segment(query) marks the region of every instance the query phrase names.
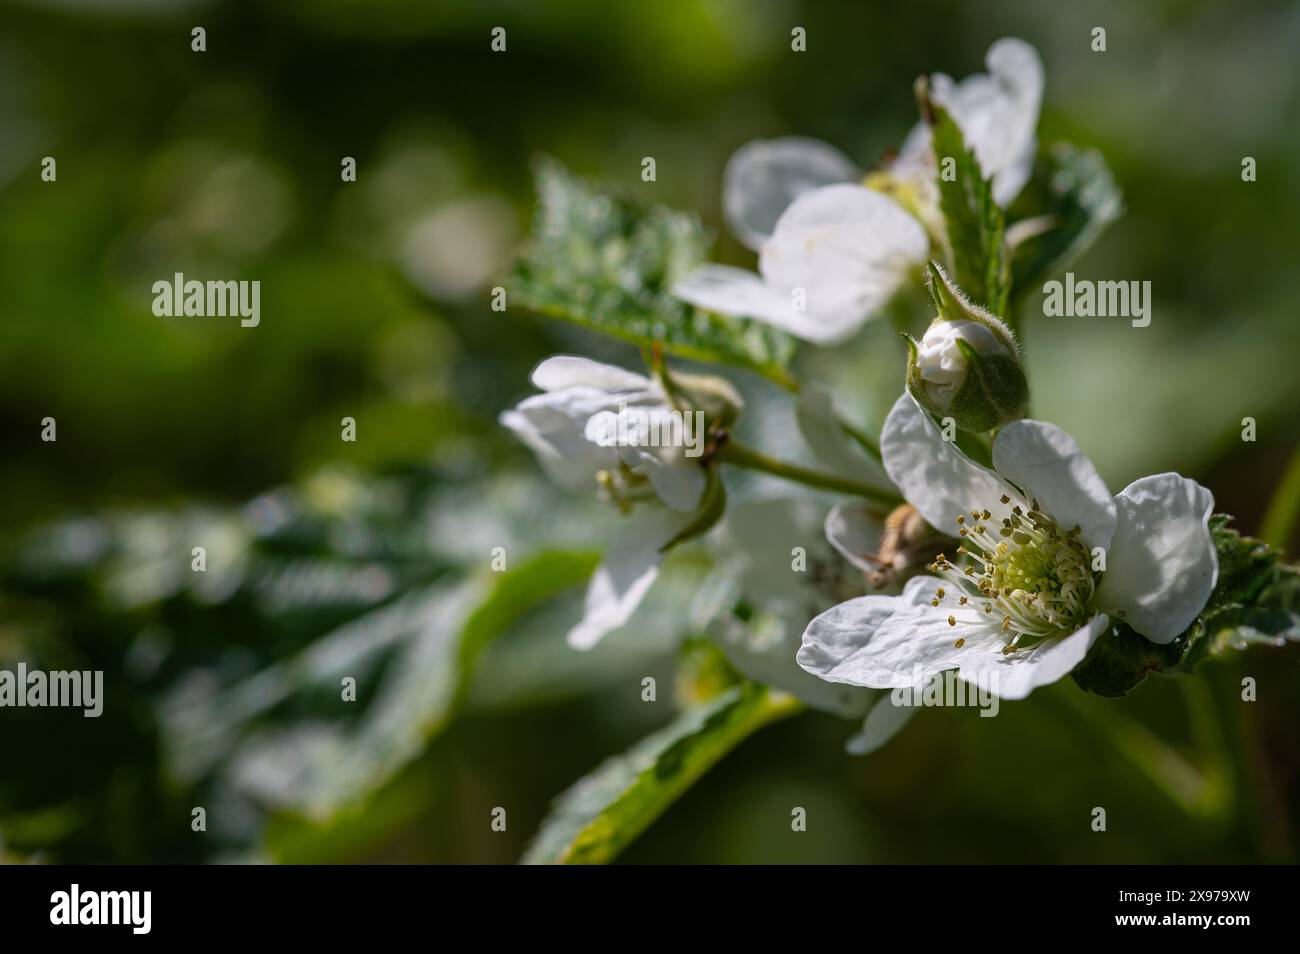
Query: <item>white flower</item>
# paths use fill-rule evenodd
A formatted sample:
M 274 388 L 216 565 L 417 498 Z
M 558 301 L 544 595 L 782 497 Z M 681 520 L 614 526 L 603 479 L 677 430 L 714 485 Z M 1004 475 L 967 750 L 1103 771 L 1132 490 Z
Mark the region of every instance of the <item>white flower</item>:
M 844 341 L 886 304 L 913 268 L 924 262 L 929 246 L 923 226 L 892 199 L 864 186 L 839 183 L 801 194 L 780 216 L 770 239 L 761 248 L 758 274 L 739 268 L 712 264 L 698 267 L 673 288 L 675 296 L 706 310 L 758 319 L 810 342 L 826 345 Z
M 986 53 L 987 74 L 975 74 L 958 83 L 944 73 L 931 76 L 930 96 L 950 111 L 974 152 L 985 176 L 993 180 L 995 199 L 1005 208 L 1018 194 L 1031 175 L 1045 75 L 1041 61 L 1034 47 L 1014 37 L 997 40 Z M 827 185 L 863 181 L 864 171 L 834 146 L 805 136 L 751 142 L 734 152 L 724 172 L 723 211 L 733 234 L 750 249 L 758 251 L 773 232 L 780 215 L 802 194 Z M 933 180 L 935 173 L 928 126 L 922 121 L 912 128 L 890 170 L 904 178 Z
M 758 274 L 729 266 L 704 265 L 689 274 L 672 289 L 682 299 L 703 309 L 761 320 L 807 341 L 826 346 L 844 341 L 879 312 L 928 253 L 929 241 L 923 222 L 942 230 L 929 128 L 922 122 L 911 131 L 898 158 L 883 177 L 867 177 L 903 201 L 862 185 L 863 172 L 836 148 L 813 139 L 790 137 L 750 143 L 734 153 L 724 174 L 723 207 L 730 228 L 746 246 L 760 253 Z M 972 76 L 959 83 L 940 73 L 931 78 L 931 96 L 951 111 L 987 177 L 992 180 L 995 199 L 1005 207 L 1021 191 L 1032 170 L 1044 72 L 1036 51 L 1023 41 L 1007 38 L 995 42 L 985 58 L 991 73 Z
M 1015 199 L 1031 176 L 1036 150 L 1036 132 L 1044 83 L 1044 68 L 1034 47 L 1017 38 L 1002 38 L 989 47 L 985 60 L 989 73 L 972 75 L 959 83 L 944 74 L 934 74 L 930 81 L 930 97 L 949 111 L 978 162 L 985 177 L 991 180 L 994 201 L 1005 208 Z M 935 166 L 929 127 L 923 122 L 916 125 L 906 139 L 893 168 L 896 175 L 917 182 L 933 183 Z
M 631 518 L 606 553 L 588 588 L 583 619 L 568 633 L 569 645 L 584 649 L 594 646 L 606 633 L 626 623 L 656 578 L 662 557 L 661 549 L 691 522 L 706 485 L 706 474 L 698 458 L 687 457 L 679 447 L 645 447 L 637 427 L 619 427 L 616 422 L 636 409 L 651 417 L 673 410 L 660 385 L 648 377 L 577 356 L 557 356 L 540 363 L 530 379 L 544 393 L 530 397 L 500 416 L 501 423 L 513 431 L 536 455 L 557 482 L 576 489 L 597 490 L 628 510 L 634 502 L 648 502 L 652 506 Z
M 1072 671 L 1115 615 L 1154 643 L 1169 643 L 1188 627 L 1203 608 L 1217 580 L 1218 562 L 1207 524 L 1214 502 L 1209 490 L 1172 472 L 1143 478 L 1113 497 L 1072 438 L 1054 425 L 1032 420 L 1013 421 L 1002 429 L 993 447 L 994 471 L 975 463 L 939 435 L 938 429 L 910 395 L 903 394 L 889 414 L 880 438 L 885 468 L 910 503 L 933 526 L 962 535 L 959 553 L 938 556 L 931 568 L 937 575 L 912 578 L 898 597 L 867 596 L 845 602 L 818 616 L 808 626 L 796 660 L 807 670 L 829 681 L 880 688 L 912 685 L 915 679 L 954 668 L 968 683 L 993 672 L 998 696 L 1016 700 Z M 1105 572 L 1094 571 L 1098 553 L 1105 553 Z
M 659 384 L 648 377 L 578 356 L 556 356 L 543 361 L 530 376 L 533 384 L 544 392 L 524 400 L 514 409 L 503 413 L 499 419 L 533 450 L 552 478 L 573 489 L 599 489 L 621 503 L 657 497 L 670 509 L 687 513 L 696 509 L 705 486 L 705 473 L 698 460 L 692 460 L 677 447 L 652 447 L 643 440 L 651 419 L 675 413 Z

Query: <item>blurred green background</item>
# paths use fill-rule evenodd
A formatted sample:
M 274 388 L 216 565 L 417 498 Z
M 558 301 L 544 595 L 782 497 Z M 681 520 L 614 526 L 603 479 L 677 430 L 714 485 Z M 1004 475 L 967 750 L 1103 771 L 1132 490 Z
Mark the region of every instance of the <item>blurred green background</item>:
M 1128 212 L 1074 269 L 1079 276 L 1152 281 L 1152 325 L 1044 319 L 1033 295 L 1021 320 L 1037 414 L 1073 432 L 1115 490 L 1144 474 L 1176 469 L 1207 484 L 1244 532 L 1254 531 L 1298 438 L 1300 167 L 1300 6 L 1287 2 L 1032 3 L 566 2 L 50 0 L 0 6 L 0 537 L 4 568 L 0 664 L 106 670 L 107 713 L 95 721 L 70 712 L 0 710 L 0 858 L 57 861 L 211 860 L 513 862 L 562 789 L 669 718 L 639 698 L 644 674 L 670 686 L 696 574 L 687 565 L 657 586 L 650 610 L 591 655 L 561 645 L 613 514 L 553 489 L 495 416 L 528 392 L 527 373 L 546 354 L 572 350 L 636 366 L 636 351 L 516 311 L 491 312 L 488 294 L 530 224 L 530 158 L 542 152 L 633 198 L 697 211 L 717 233 L 721 260 L 753 262 L 720 223 L 720 181 L 727 156 L 750 139 L 799 134 L 828 140 L 867 168 L 900 142 L 915 119 L 911 80 L 933 69 L 968 76 L 996 37 L 1018 35 L 1038 47 L 1048 70 L 1040 137 L 1100 148 L 1124 191 Z M 1300 769 L 1293 733 L 1300 679 L 1294 653 L 1257 649 L 1205 677 L 1220 699 L 1246 674 L 1259 679 L 1259 702 L 1232 708 L 1230 744 L 1241 753 L 1240 795 L 1226 824 L 1179 815 L 1134 768 L 1062 715 L 1060 684 L 985 721 L 968 711 L 925 711 L 884 752 L 859 760 L 841 752 L 853 724 L 812 714 L 769 728 L 741 747 L 635 843 L 623 860 L 727 862 L 1184 862 L 1294 860 Z M 850 414 L 874 427 L 901 385 L 902 349 L 883 321 L 845 350 L 800 356 L 804 374 L 836 383 Z M 150 285 L 175 273 L 262 281 L 262 325 L 155 318 Z M 1154 679 L 1115 707 L 1179 747 L 1191 746 L 1196 691 Z M 747 424 L 759 442 L 781 439 L 782 413 L 754 380 L 731 373 L 753 396 Z M 509 584 L 482 575 L 498 544 L 525 570 Z M 339 715 L 338 674 L 357 676 L 361 702 Z M 189 573 L 190 547 L 208 546 L 209 573 Z M 342 416 L 357 418 L 358 442 L 339 442 Z M 356 157 L 358 182 L 339 182 L 341 157 Z M 508 831 L 489 830 L 491 807 L 508 807 Z M 807 28 L 808 52 L 790 52 L 791 27 Z M 1089 812 L 1106 806 L 1110 831 L 1092 833 Z M 793 805 L 808 809 L 808 832 L 790 832 Z M 57 158 L 57 183 L 40 182 L 41 157 Z M 507 53 L 489 51 L 492 27 L 507 28 Z M 190 51 L 191 27 L 207 28 L 207 53 Z M 191 808 L 207 808 L 208 832 L 191 832 Z M 1107 52 L 1089 50 L 1092 27 L 1107 28 Z M 1241 182 L 1242 157 L 1258 160 L 1258 182 Z M 639 180 L 645 155 L 657 157 L 657 182 Z M 472 668 L 456 633 L 485 650 Z M 1239 439 L 1245 416 L 1258 420 L 1258 442 Z M 40 441 L 44 417 L 57 419 L 57 443 Z

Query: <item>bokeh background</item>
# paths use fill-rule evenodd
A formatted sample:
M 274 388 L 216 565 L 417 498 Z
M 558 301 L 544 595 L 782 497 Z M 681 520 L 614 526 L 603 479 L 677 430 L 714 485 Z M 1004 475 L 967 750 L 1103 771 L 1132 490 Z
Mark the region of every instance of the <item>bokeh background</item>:
M 106 714 L 0 709 L 0 856 L 8 860 L 151 862 L 200 860 L 514 862 L 561 790 L 668 719 L 668 705 L 640 702 L 644 674 L 671 686 L 701 555 L 685 554 L 636 621 L 590 655 L 563 648 L 593 556 L 616 523 L 604 507 L 556 491 L 495 418 L 528 391 L 527 374 L 544 355 L 569 350 L 636 365 L 635 351 L 537 317 L 490 311 L 488 293 L 530 225 L 532 156 L 543 153 L 635 199 L 695 210 L 717 233 L 721 260 L 752 262 L 720 223 L 720 180 L 727 156 L 750 139 L 798 134 L 829 140 L 867 168 L 899 143 L 916 118 L 910 83 L 921 72 L 976 73 L 992 40 L 1011 34 L 1036 44 L 1048 69 L 1040 136 L 1100 148 L 1124 191 L 1128 212 L 1074 268 L 1079 276 L 1152 281 L 1153 323 L 1046 320 L 1032 295 L 1021 318 L 1037 412 L 1074 433 L 1115 490 L 1140 475 L 1174 469 L 1206 483 L 1244 531 L 1255 531 L 1299 437 L 1300 224 L 1300 7 L 1288 2 L 1032 3 L 564 2 L 53 0 L 0 4 L 0 540 L 0 664 L 106 670 Z M 1184 862 L 1294 860 L 1300 760 L 1293 738 L 1300 678 L 1295 652 L 1259 649 L 1217 666 L 1194 689 L 1153 678 L 1122 702 L 1085 699 L 1105 719 L 1117 708 L 1195 761 L 1198 705 L 1231 697 L 1242 674 L 1259 679 L 1259 702 L 1230 708 L 1226 738 L 1239 774 L 1231 808 L 1212 820 L 1177 811 L 1134 765 L 1071 718 L 1056 686 L 985 721 L 968 711 L 925 711 L 888 749 L 862 760 L 841 751 L 853 724 L 814 713 L 766 729 L 732 754 L 631 846 L 626 862 Z M 901 384 L 902 350 L 884 322 L 847 349 L 800 356 L 803 373 L 835 383 L 851 415 L 874 426 Z M 150 285 L 175 273 L 262 281 L 262 324 L 155 318 Z M 783 439 L 787 411 L 739 371 L 752 400 L 747 426 L 759 444 Z M 484 575 L 494 545 L 525 570 L 506 585 Z M 338 674 L 357 676 L 361 700 L 340 714 Z M 190 547 L 208 547 L 209 572 L 190 573 Z M 357 158 L 358 182 L 339 182 L 341 157 Z M 790 52 L 790 27 L 807 28 L 808 52 Z M 489 830 L 491 807 L 508 807 L 508 831 Z M 1108 833 L 1089 830 L 1093 806 L 1108 808 Z M 341 417 L 357 418 L 358 442 L 339 441 Z M 207 53 L 190 52 L 190 28 L 207 28 Z M 489 52 L 492 27 L 507 28 L 507 53 Z M 808 809 L 808 831 L 789 830 L 794 805 Z M 1242 157 L 1258 160 L 1258 182 L 1241 182 Z M 1092 27 L 1107 28 L 1107 52 L 1090 51 Z M 38 176 L 45 155 L 58 159 L 56 184 Z M 657 158 L 657 182 L 639 179 L 645 155 Z M 191 808 L 202 805 L 209 830 L 191 832 Z M 40 441 L 45 416 L 57 419 L 57 443 Z M 1258 441 L 1240 440 L 1244 416 L 1258 421 Z

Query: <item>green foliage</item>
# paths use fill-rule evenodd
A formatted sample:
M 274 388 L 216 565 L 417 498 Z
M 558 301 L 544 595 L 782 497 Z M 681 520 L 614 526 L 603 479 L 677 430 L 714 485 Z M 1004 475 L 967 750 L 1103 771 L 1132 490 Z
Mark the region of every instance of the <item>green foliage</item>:
M 940 167 L 938 182 L 941 209 L 945 219 L 955 281 L 973 300 L 997 316 L 1005 316 L 1010 287 L 1004 235 L 1004 219 L 1002 211 L 993 200 L 991 183 L 985 179 L 973 151 L 968 147 L 956 122 L 942 106 L 929 101 L 923 104 L 927 110 L 933 136 L 933 150 Z M 943 174 L 943 164 L 948 157 L 955 161 L 955 176 L 949 181 Z
M 1037 292 L 1044 281 L 1062 272 L 1094 243 L 1107 226 L 1124 214 L 1123 196 L 1100 152 L 1064 143 L 1055 143 L 1040 153 L 1030 182 L 1012 207 L 1012 212 L 1020 221 L 1035 221 L 1043 228 L 1016 245 L 1012 254 L 1011 271 L 1017 298 Z
M 1124 696 L 1150 674 L 1188 672 L 1208 658 L 1256 644 L 1276 646 L 1300 639 L 1300 570 L 1282 562 L 1280 551 L 1227 527 L 1231 518 L 1221 514 L 1212 517 L 1210 527 L 1219 558 L 1219 579 L 1204 610 L 1185 632 L 1168 645 L 1155 645 L 1122 622 L 1114 622 L 1071 675 L 1086 690 L 1105 696 Z
M 706 702 L 686 708 L 671 724 L 641 741 L 625 754 L 614 756 L 560 796 L 522 861 L 531 864 L 598 864 L 610 861 L 715 763 L 755 730 L 800 708 L 794 697 L 749 682 L 728 689 Z
M 787 366 L 795 351 L 794 339 L 762 323 L 704 312 L 675 298 L 670 290 L 675 281 L 704 260 L 709 239 L 696 216 L 656 206 L 646 209 L 624 199 L 600 193 L 554 160 L 542 159 L 535 164 L 539 204 L 532 237 L 518 260 L 508 285 L 512 300 L 529 308 L 639 345 L 655 345 L 685 358 L 744 366 L 783 383 L 788 383 Z

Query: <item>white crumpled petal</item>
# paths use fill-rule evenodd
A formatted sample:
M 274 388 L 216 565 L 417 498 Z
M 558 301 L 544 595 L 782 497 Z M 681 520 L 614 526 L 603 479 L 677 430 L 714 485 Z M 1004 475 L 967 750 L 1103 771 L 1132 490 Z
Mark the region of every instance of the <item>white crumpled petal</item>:
M 1217 555 L 1207 522 L 1215 504 L 1210 490 L 1173 472 L 1141 478 L 1115 496 L 1118 514 L 1117 526 L 1107 557 L 1107 565 L 1093 602 L 1123 620 L 1154 643 L 1168 644 L 1188 627 L 1204 607 L 1218 580 Z
M 961 666 L 959 676 L 969 683 L 980 686 L 1007 700 L 1019 700 L 1028 696 L 1033 689 L 1055 682 L 1067 675 L 1082 661 L 1096 640 L 1107 628 L 1110 619 L 1104 614 L 1097 614 L 1073 634 L 1045 641 L 1028 651 L 1005 656 L 999 652 L 982 660 L 978 668 L 966 665 Z
M 1066 530 L 1076 525 L 1080 526 L 1083 540 L 1091 547 L 1109 548 L 1116 523 L 1116 505 L 1095 467 L 1073 438 L 1059 427 L 1042 421 L 1024 419 L 1011 422 L 1002 429 L 993 446 L 993 463 L 998 473 L 1017 484 Z
M 573 649 L 586 650 L 592 648 L 608 633 L 627 622 L 656 579 L 663 556 L 660 549 L 690 523 L 690 515 L 661 511 L 645 511 L 629 519 L 615 537 L 589 583 L 585 598 L 583 618 L 568 632 L 567 641 Z
M 824 185 L 854 181 L 860 178 L 860 172 L 853 162 L 832 146 L 817 140 L 801 137 L 787 137 L 772 140 L 751 142 L 737 150 L 728 161 L 723 184 L 723 208 L 729 227 L 741 242 L 756 252 L 771 235 L 780 216 L 797 197 Z
M 998 523 L 1010 513 L 1010 506 L 999 502 L 1002 495 L 1010 495 L 1013 504 L 1020 499 L 1017 491 L 993 472 L 969 459 L 951 442 L 943 440 L 938 428 L 908 392 L 903 393 L 888 414 L 881 432 L 881 450 L 885 470 L 906 499 L 932 527 L 946 533 L 954 533 L 956 516 L 977 509 L 988 509 Z
M 814 343 L 829 344 L 844 340 L 885 305 L 906 278 L 909 270 L 923 262 L 928 252 L 928 239 L 922 226 L 894 200 L 860 185 L 844 184 L 824 187 L 801 195 L 780 217 L 772 236 L 762 249 L 759 269 L 769 289 L 793 302 L 796 288 L 803 291 L 806 309 L 796 313 L 799 327 L 788 330 Z
M 883 527 L 882 518 L 866 504 L 857 500 L 841 502 L 835 505 L 827 515 L 824 525 L 825 536 L 834 549 L 857 568 L 869 573 L 879 571 L 880 563 L 867 558 L 876 556 L 880 550 Z
M 892 693 L 885 692 L 876 702 L 867 715 L 860 731 L 846 742 L 845 748 L 847 753 L 856 756 L 865 756 L 880 749 L 902 730 L 915 714 L 917 707 L 908 705 L 896 705 L 892 698 Z
M 1004 209 L 1016 198 L 1032 174 L 1036 148 L 1036 131 L 1041 105 L 1044 82 L 1043 63 L 1032 46 L 1017 38 L 1003 38 L 992 44 L 985 58 L 988 74 L 975 74 L 957 83 L 944 73 L 931 76 L 931 96 L 948 109 L 974 152 L 984 175 L 992 180 L 994 201 Z M 894 168 L 898 174 L 919 177 L 922 170 L 932 178 L 935 164 L 930 153 L 930 129 L 922 122 L 908 134 Z
M 944 582 L 936 577 L 920 576 L 910 579 L 899 597 L 864 597 L 835 606 L 809 622 L 797 660 L 806 669 L 827 680 L 876 688 L 893 688 L 914 685 L 918 679 L 971 663 L 974 670 L 983 669 L 982 662 L 999 654 L 1006 641 L 995 630 L 976 636 L 958 632 L 946 622 L 951 609 L 929 605 Z M 966 641 L 960 649 L 954 645 L 959 636 Z M 882 599 L 885 605 L 869 602 Z
M 960 678 L 1010 700 L 1022 699 L 1037 687 L 1060 679 L 1078 664 L 1107 625 L 1107 617 L 1101 613 L 1072 635 L 1046 641 L 1027 652 L 1004 655 L 1005 638 L 996 629 L 973 635 L 968 628 L 949 626 L 950 608 L 929 605 L 942 580 L 932 577 L 915 577 L 909 580 L 901 597 L 864 597 L 841 604 L 815 618 L 808 626 L 797 660 L 805 669 L 829 681 L 879 688 L 908 687 L 945 670 L 956 669 Z

